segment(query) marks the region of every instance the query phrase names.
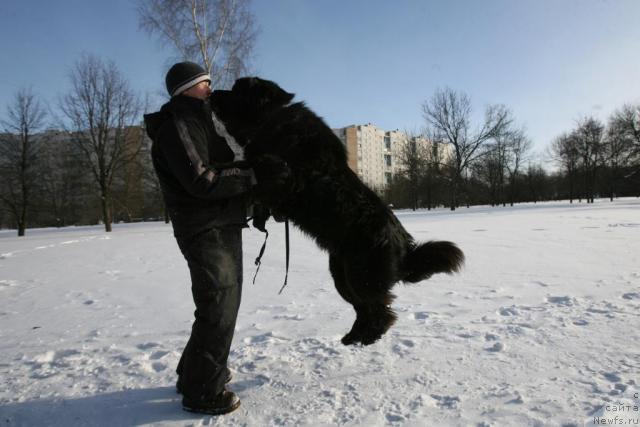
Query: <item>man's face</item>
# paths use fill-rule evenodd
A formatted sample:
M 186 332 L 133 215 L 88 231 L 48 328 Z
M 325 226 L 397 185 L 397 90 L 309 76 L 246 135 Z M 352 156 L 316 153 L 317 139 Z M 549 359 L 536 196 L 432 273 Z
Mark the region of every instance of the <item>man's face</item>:
M 181 93 L 184 95 L 192 97 L 203 100 L 207 99 L 211 93 L 210 81 L 202 81 Z

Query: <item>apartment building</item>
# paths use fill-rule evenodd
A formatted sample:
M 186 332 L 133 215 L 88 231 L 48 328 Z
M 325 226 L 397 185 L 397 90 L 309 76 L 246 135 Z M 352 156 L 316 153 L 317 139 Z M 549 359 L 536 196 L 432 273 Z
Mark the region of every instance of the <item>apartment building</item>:
M 363 125 L 353 125 L 332 130 L 346 147 L 349 167 L 359 176 L 361 180 L 371 188 L 377 191 L 383 190 L 391 180 L 394 175 L 401 172 L 403 168 L 401 160 L 401 154 L 403 150 L 410 142 L 422 144 L 428 144 L 427 140 L 421 137 L 411 138 L 403 132 L 397 130 L 385 131 L 370 123 Z

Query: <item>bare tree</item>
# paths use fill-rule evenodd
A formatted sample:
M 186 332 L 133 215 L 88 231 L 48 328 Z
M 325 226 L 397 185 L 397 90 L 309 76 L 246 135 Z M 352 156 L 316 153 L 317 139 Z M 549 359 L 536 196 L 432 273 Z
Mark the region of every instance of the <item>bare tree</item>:
M 463 174 L 472 163 L 485 153 L 479 148 L 489 140 L 496 137 L 505 131 L 511 123 L 510 113 L 503 105 L 496 105 L 487 107 L 483 122 L 477 131 L 472 132 L 471 115 L 472 111 L 470 98 L 464 93 L 445 88 L 437 90 L 431 98 L 422 104 L 423 114 L 432 135 L 437 135 L 439 140 L 451 145 L 453 149 L 453 173 L 451 187 L 451 210 L 455 210 L 458 203 L 458 193 Z
M 518 176 L 522 165 L 526 160 L 532 145 L 531 141 L 526 135 L 524 128 L 511 131 L 507 133 L 507 151 L 508 153 L 505 165 L 509 178 L 509 197 L 510 205 L 513 206 L 516 194 L 516 188 Z
M 489 201 L 492 207 L 504 202 L 503 192 L 505 177 L 506 149 L 506 144 L 502 138 L 499 138 L 494 141 L 485 145 L 482 157 L 471 165 L 471 168 L 475 177 L 483 182 L 487 185 L 489 194 Z
M 136 131 L 135 124 L 140 120 L 141 102 L 113 62 L 105 62 L 93 55 L 85 54 L 75 65 L 70 75 L 72 86 L 68 94 L 62 97 L 59 103 L 60 108 L 69 123 L 64 124 L 72 134 L 72 139 L 83 154 L 87 167 L 94 179 L 100 198 L 102 210 L 102 218 L 107 232 L 111 232 L 112 214 L 112 185 L 116 171 L 126 165 L 137 154 L 137 150 L 130 150 L 126 143 L 134 139 L 130 134 Z
M 217 88 L 229 87 L 235 79 L 247 72 L 249 58 L 253 50 L 256 35 L 255 20 L 250 8 L 250 0 L 138 0 L 138 10 L 140 26 L 147 32 L 158 37 L 161 42 L 171 45 L 182 59 L 202 63 L 212 77 L 212 85 Z
M 446 146 L 442 144 L 437 140 L 427 138 L 428 143 L 425 154 L 426 169 L 424 174 L 423 185 L 425 196 L 425 200 L 428 210 L 429 210 L 436 205 L 437 192 L 442 177 L 442 171 L 445 166 L 443 162 L 445 158 L 445 153 L 444 153 Z
M 622 108 L 613 113 L 609 120 L 608 127 L 608 154 L 614 158 L 608 160 L 613 162 L 619 166 L 640 166 L 640 105 L 637 106 L 625 105 Z
M 406 131 L 407 139 L 398 154 L 400 164 L 402 165 L 402 170 L 401 174 L 407 179 L 411 201 L 412 210 L 417 210 L 419 203 L 420 183 L 427 167 L 427 158 L 426 145 L 415 135 Z
M 580 158 L 578 143 L 574 135 L 569 133 L 563 133 L 563 134 L 555 138 L 550 148 L 550 153 L 553 159 L 558 163 L 559 163 L 566 174 L 569 186 L 569 199 L 571 204 L 576 194 L 576 181 Z
M 540 164 L 530 164 L 527 169 L 525 176 L 531 199 L 536 203 L 544 199 L 545 191 L 549 185 L 547 182 L 548 178 L 546 171 Z
M 43 128 L 46 115 L 44 108 L 30 89 L 21 89 L 15 94 L 13 103 L 7 107 L 7 119 L 2 121 L 5 133 L 0 137 L 0 200 L 4 206 L 11 214 L 18 228 L 18 236 L 24 236 L 27 225 L 28 212 L 31 206 L 33 191 L 37 181 L 36 166 L 39 144 L 34 135 Z
M 596 189 L 596 182 L 598 170 L 603 163 L 605 127 L 601 122 L 590 116 L 579 121 L 577 128 L 573 131 L 573 135 L 577 142 L 578 149 L 581 159 L 581 164 L 584 180 L 585 197 L 588 203 L 593 203 Z
M 59 227 L 75 223 L 80 219 L 80 212 L 86 209 L 86 194 L 91 194 L 92 180 L 82 164 L 84 156 L 72 140 L 73 136 L 66 132 L 52 131 L 48 133 L 47 142 L 39 153 L 38 172 L 42 184 L 38 187 L 40 200 L 50 219 L 49 225 L 53 224 Z

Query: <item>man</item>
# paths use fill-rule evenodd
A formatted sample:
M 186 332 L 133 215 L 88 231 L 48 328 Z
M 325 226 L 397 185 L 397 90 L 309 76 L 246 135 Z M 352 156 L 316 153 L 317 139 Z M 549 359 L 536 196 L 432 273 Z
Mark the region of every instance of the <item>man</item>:
M 144 115 L 147 132 L 152 141 L 152 159 L 169 213 L 178 245 L 188 264 L 191 277 L 192 293 L 196 308 L 192 331 L 177 368 L 178 377 L 177 390 L 183 394 L 183 408 L 189 411 L 217 415 L 230 412 L 238 408 L 240 400 L 234 393 L 225 389 L 225 383 L 231 379 L 227 361 L 241 298 L 242 270 L 242 250 L 241 231 L 246 225 L 248 192 L 255 183 L 252 170 L 237 161 L 241 150 L 228 144 L 216 131 L 208 101 L 211 79 L 203 68 L 193 62 L 180 62 L 171 67 L 166 76 L 166 86 L 171 98 L 157 113 Z

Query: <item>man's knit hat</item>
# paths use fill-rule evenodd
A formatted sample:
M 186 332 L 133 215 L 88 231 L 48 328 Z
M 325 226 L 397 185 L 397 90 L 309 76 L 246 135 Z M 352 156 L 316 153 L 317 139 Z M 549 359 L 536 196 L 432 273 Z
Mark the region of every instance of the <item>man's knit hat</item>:
M 211 81 L 211 79 L 207 72 L 198 64 L 191 62 L 181 62 L 173 65 L 167 73 L 165 81 L 168 93 L 172 96 L 178 95 L 193 86 L 203 81 Z

